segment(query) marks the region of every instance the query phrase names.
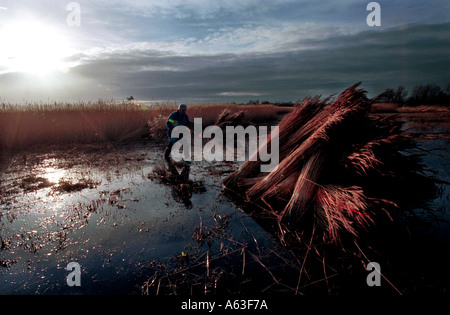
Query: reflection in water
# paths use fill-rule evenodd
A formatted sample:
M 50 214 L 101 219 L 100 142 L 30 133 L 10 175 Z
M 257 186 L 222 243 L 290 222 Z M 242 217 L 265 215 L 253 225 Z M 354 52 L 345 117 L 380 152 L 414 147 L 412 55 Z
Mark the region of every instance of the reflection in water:
M 147 144 L 135 148 L 107 154 L 103 152 L 65 156 L 65 152 L 29 154 L 27 163 L 19 164 L 13 155 L 7 162 L 0 161 L 0 214 L 0 290 L 1 294 L 18 293 L 30 294 L 45 293 L 72 293 L 74 289 L 65 285 L 65 266 L 71 261 L 78 261 L 85 270 L 84 283 L 77 292 L 96 294 L 103 292 L 118 292 L 125 293 L 136 292 L 136 285 L 145 280 L 140 273 L 149 272 L 145 262 L 157 258 L 171 257 L 185 248 L 185 239 L 189 237 L 200 215 L 205 226 L 214 219 L 206 210 L 215 206 L 215 212 L 222 215 L 229 210 L 229 203 L 216 206 L 216 193 L 212 188 L 204 199 L 195 194 L 206 191 L 205 185 L 212 185 L 218 179 L 204 176 L 203 169 L 198 165 L 193 166 L 175 163 L 176 172 L 157 160 L 157 151 L 149 153 Z M 203 181 L 189 180 L 193 173 Z M 187 206 L 192 211 L 183 211 Z
M 61 181 L 62 179 L 66 174 L 66 170 L 62 169 L 56 169 L 52 167 L 48 167 L 44 169 L 44 177 L 50 182 L 55 184 Z
M 167 161 L 168 170 L 167 177 L 168 183 L 170 183 L 172 187 L 172 195 L 176 201 L 184 203 L 184 204 L 188 209 L 192 208 L 192 204 L 191 199 L 194 188 L 194 182 L 189 179 L 191 164 L 190 162 L 184 162 L 176 163 L 172 161 Z M 181 166 L 181 172 L 178 171 L 177 166 Z

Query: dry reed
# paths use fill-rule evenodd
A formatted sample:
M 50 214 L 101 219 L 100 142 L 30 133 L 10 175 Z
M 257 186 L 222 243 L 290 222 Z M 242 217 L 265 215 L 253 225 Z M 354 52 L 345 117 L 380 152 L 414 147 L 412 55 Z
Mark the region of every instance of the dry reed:
M 19 105 L 2 103 L 0 107 L 0 150 L 11 149 L 25 149 L 31 146 L 104 143 L 131 141 L 145 137 L 150 137 L 156 139 L 165 139 L 167 130 L 165 124 L 167 118 L 177 107 L 172 104 L 166 104 L 146 106 L 135 102 L 123 102 L 105 101 L 101 100 L 95 103 L 81 102 L 72 104 L 66 103 L 32 104 Z M 271 105 L 252 106 L 229 104 L 200 104 L 189 106 L 188 113 L 191 119 L 201 116 L 204 125 L 210 125 L 214 123 L 219 115 L 226 109 L 232 112 L 243 110 L 249 119 L 256 122 L 275 117 L 283 108 Z
M 347 89 L 335 99 L 330 97 L 322 100 L 318 97 L 306 99 L 296 104 L 296 108 L 279 123 L 280 162 L 278 168 L 268 174 L 259 172 L 260 161 L 247 161 L 235 172 L 226 177 L 223 182 L 223 186 L 241 196 L 248 205 L 257 205 L 294 229 L 318 224 L 322 229 L 324 239 L 339 243 L 344 235 L 357 237 L 361 231 L 367 229 L 374 224 L 377 213 L 386 213 L 388 208 L 396 204 L 387 198 L 372 198 L 368 196 L 374 191 L 370 181 L 387 175 L 391 176 L 396 173 L 395 167 L 407 160 L 398 152 L 411 146 L 411 140 L 402 132 L 398 123 L 382 119 L 376 119 L 369 114 L 372 101 L 367 99 L 365 91 L 358 88 L 359 83 Z M 383 195 L 383 190 L 378 188 L 377 195 Z M 270 138 L 259 150 L 270 144 Z

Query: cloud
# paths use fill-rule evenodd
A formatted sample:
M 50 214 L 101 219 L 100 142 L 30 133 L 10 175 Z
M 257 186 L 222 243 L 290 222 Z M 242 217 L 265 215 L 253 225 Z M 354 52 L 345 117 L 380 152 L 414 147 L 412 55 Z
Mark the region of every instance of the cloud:
M 356 33 L 352 30 L 344 27 L 336 27 L 311 23 L 307 23 L 299 25 L 291 23 L 282 23 L 276 26 L 264 26 L 244 25 L 240 27 L 224 27 L 202 36 L 184 38 L 173 41 L 136 41 L 93 47 L 84 51 L 78 56 L 80 61 L 109 58 L 110 55 L 133 55 L 139 59 L 140 55 L 151 58 L 156 55 L 195 56 L 201 55 L 206 56 L 229 54 L 243 54 L 247 53 L 266 54 L 278 52 L 306 50 L 320 48 L 326 40 L 350 35 Z
M 165 54 L 160 51 L 139 51 L 110 55 L 107 59 L 94 61 L 77 70 L 82 74 L 104 76 L 110 72 L 111 84 L 120 89 L 130 91 L 142 98 L 153 96 L 159 98 L 206 97 L 213 98 L 218 96 L 226 98 L 236 97 L 241 99 L 256 93 L 270 99 L 293 100 L 312 94 L 329 94 L 338 92 L 343 88 L 358 81 L 363 81 L 367 89 L 377 93 L 388 87 L 400 85 L 411 86 L 431 82 L 445 84 L 448 77 L 446 71 L 449 65 L 449 33 L 450 23 L 438 25 L 419 25 L 392 29 L 384 32 L 370 32 L 313 40 L 315 48 L 305 50 L 299 49 L 290 49 L 279 51 L 268 49 L 266 54 L 256 51 L 237 53 L 196 54 L 177 55 L 170 53 Z
M 363 86 L 373 96 L 387 88 L 403 85 L 409 90 L 416 85 L 430 83 L 444 85 L 448 83 L 448 69 L 450 65 L 450 23 L 433 25 L 413 25 L 380 31 L 367 31 L 354 34 L 340 33 L 336 36 L 324 35 L 320 38 L 298 36 L 288 40 L 273 37 L 266 50 L 257 48 L 232 52 L 220 49 L 210 52 L 201 53 L 200 46 L 204 44 L 193 41 L 178 42 L 180 51 L 160 47 L 154 43 L 145 42 L 132 44 L 121 47 L 100 48 L 74 56 L 72 61 L 79 64 L 66 74 L 59 74 L 55 81 L 60 82 L 53 88 L 40 88 L 39 84 L 25 84 L 23 80 L 0 77 L 0 85 L 5 92 L 2 97 L 11 100 L 13 96 L 23 99 L 25 89 L 29 98 L 34 92 L 43 100 L 52 99 L 64 101 L 106 98 L 122 99 L 132 94 L 136 99 L 164 99 L 190 102 L 194 100 L 211 101 L 247 101 L 254 96 L 274 101 L 295 101 L 309 95 L 337 93 L 355 82 L 363 81 Z M 240 32 L 235 32 L 229 38 L 241 38 L 242 42 L 248 41 Z M 215 39 L 225 36 L 226 31 L 204 41 L 213 43 Z M 272 35 L 270 27 L 266 35 L 269 40 Z M 301 49 L 303 43 L 309 44 L 307 49 Z M 280 32 L 289 33 L 287 27 Z M 276 41 L 280 45 L 271 47 Z
M 295 3 L 300 6 L 306 1 L 284 0 L 263 0 L 259 1 L 239 0 L 216 1 L 204 0 L 154 0 L 150 1 L 140 0 L 134 0 L 130 1 L 109 1 L 103 2 L 105 7 L 112 7 L 116 10 L 128 15 L 148 17 L 164 17 L 180 19 L 194 18 L 197 19 L 211 19 L 219 14 L 227 16 L 234 15 L 242 16 L 247 15 L 249 12 L 258 13 L 271 10 L 280 5 L 286 5 L 290 3 Z

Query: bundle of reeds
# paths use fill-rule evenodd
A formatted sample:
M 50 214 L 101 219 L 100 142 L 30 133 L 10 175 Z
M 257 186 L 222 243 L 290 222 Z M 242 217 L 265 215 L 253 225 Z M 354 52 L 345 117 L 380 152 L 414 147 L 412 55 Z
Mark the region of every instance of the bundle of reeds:
M 318 97 L 306 99 L 296 104 L 296 108 L 279 123 L 280 162 L 278 168 L 270 173 L 260 173 L 260 161 L 247 161 L 236 171 L 225 178 L 223 182 L 223 187 L 240 195 L 247 204 L 259 205 L 258 209 L 264 209 L 288 225 L 297 228 L 305 224 L 319 224 L 324 232 L 324 238 L 338 243 L 344 232 L 354 237 L 374 223 L 374 218 L 383 208 L 385 214 L 388 206 L 396 206 L 393 201 L 380 197 L 384 193 L 376 192 L 377 198 L 373 198 L 370 194 L 374 192 L 372 183 L 374 179 L 395 175 L 396 170 L 390 167 L 391 163 L 397 166 L 403 157 L 398 151 L 410 145 L 408 137 L 402 132 L 398 123 L 377 119 L 369 115 L 370 107 L 372 103 L 366 96 L 366 91 L 359 89 L 357 83 L 346 90 L 335 98 L 330 97 L 323 100 Z M 257 149 L 262 150 L 266 146 L 270 147 L 270 137 L 265 144 Z
M 246 119 L 244 110 L 239 110 L 234 112 L 227 108 L 221 112 L 216 121 L 214 125 L 219 127 L 223 129 L 227 126 L 247 125 L 248 121 Z

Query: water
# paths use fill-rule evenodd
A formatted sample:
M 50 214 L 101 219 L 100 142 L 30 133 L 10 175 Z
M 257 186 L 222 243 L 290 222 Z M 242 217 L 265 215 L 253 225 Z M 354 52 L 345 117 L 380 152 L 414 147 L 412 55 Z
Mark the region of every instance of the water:
M 13 161 L 2 173 L 3 198 L 0 210 L 2 247 L 0 254 L 3 266 L 0 270 L 0 293 L 5 294 L 140 294 L 142 285 L 155 271 L 151 263 L 157 260 L 168 261 L 189 251 L 192 257 L 199 249 L 194 232 L 201 227 L 204 231 L 215 228 L 227 235 L 226 229 L 232 229 L 233 241 L 222 239 L 219 245 L 217 237 L 209 237 L 211 253 L 225 250 L 218 247 L 254 243 L 254 234 L 258 237 L 259 246 L 267 246 L 274 242 L 268 234 L 243 212 L 228 200 L 220 195 L 221 170 L 231 170 L 233 166 L 207 163 L 197 163 L 191 167 L 190 179 L 204 185 L 204 191 L 194 192 L 190 198 L 188 204 L 176 198 L 175 188 L 148 177 L 156 167 L 161 167 L 160 156 L 164 149 L 138 146 L 124 152 L 109 153 L 109 158 L 97 156 L 86 164 L 87 155 L 80 154 L 78 158 L 63 156 L 40 154 L 27 158 L 36 160 L 19 169 Z M 75 183 L 86 178 L 95 183 L 95 187 L 73 192 L 57 191 L 57 183 L 63 179 Z M 66 284 L 67 264 L 73 261 L 78 262 L 82 270 L 80 287 L 70 287 Z M 47 179 L 51 186 L 42 188 L 28 187 L 29 191 L 22 194 L 22 189 L 15 189 L 23 183 L 24 178 Z M 221 228 L 220 219 L 228 215 L 231 224 Z M 217 174 L 211 175 L 211 169 Z
M 144 284 L 157 280 L 148 290 L 150 294 L 171 294 L 181 289 L 169 283 L 167 275 L 186 270 L 173 276 L 179 285 L 186 284 L 187 293 L 239 291 L 248 286 L 248 292 L 278 292 L 291 294 L 297 290 L 297 280 L 302 271 L 303 260 L 296 257 L 236 205 L 221 194 L 220 180 L 239 165 L 222 163 L 193 163 L 189 176 L 192 181 L 204 189 L 194 190 L 189 198 L 181 198 L 177 189 L 158 179 L 156 170 L 162 167 L 161 157 L 164 147 L 155 143 L 151 146 L 138 144 L 103 153 L 97 150 L 90 152 L 71 150 L 63 152 L 15 154 L 7 158 L 2 165 L 1 179 L 0 232 L 0 294 L 142 294 Z M 430 240 L 440 243 L 438 258 L 448 257 L 450 240 L 449 186 L 450 172 L 448 128 L 441 124 L 431 128 L 432 123 L 418 124 L 408 118 L 404 128 L 413 133 L 433 136 L 417 138 L 424 164 L 439 181 L 439 195 L 424 207 L 416 207 L 408 219 L 412 229 L 418 230 Z M 69 271 L 65 268 L 73 260 L 81 265 L 81 287 L 69 287 L 65 281 Z M 411 250 L 402 248 L 399 265 L 403 266 L 410 258 L 422 254 L 413 245 Z M 68 191 L 61 189 L 60 183 L 65 181 L 74 184 L 85 184 L 81 190 Z M 407 279 L 416 271 L 407 269 L 403 278 Z M 312 272 L 302 280 L 315 281 Z M 334 276 L 332 268 L 326 270 L 328 276 Z M 332 289 L 331 285 L 320 293 L 326 294 Z M 364 270 L 360 281 L 365 284 Z M 417 224 L 414 217 L 421 218 Z M 448 264 L 448 259 L 440 264 Z
M 450 129 L 448 123 L 448 118 L 444 119 L 449 114 L 443 113 L 439 119 L 433 118 L 428 119 L 411 117 L 403 118 L 405 130 L 416 135 L 416 140 L 418 147 L 414 153 L 419 153 L 426 168 L 427 174 L 436 178 L 438 189 L 438 196 L 428 202 L 428 206 L 425 209 L 421 207 L 414 209 L 415 213 L 429 222 L 436 228 L 433 231 L 433 238 L 442 242 L 448 246 L 450 243 L 450 159 L 448 158 L 450 154 Z

